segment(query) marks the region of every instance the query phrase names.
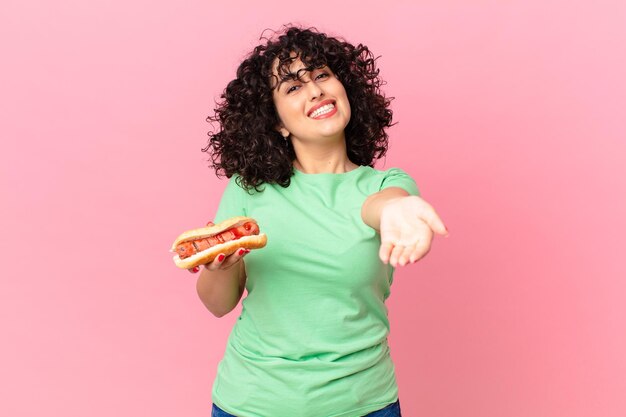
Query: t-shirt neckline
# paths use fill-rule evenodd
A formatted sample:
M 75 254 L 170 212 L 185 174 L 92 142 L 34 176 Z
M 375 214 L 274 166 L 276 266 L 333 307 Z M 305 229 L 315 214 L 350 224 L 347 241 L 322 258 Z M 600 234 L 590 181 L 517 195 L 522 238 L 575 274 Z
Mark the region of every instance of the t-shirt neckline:
M 301 178 L 311 179 L 318 178 L 335 178 L 340 179 L 348 177 L 354 175 L 362 170 L 367 167 L 360 165 L 353 170 L 342 173 L 305 173 L 301 171 L 294 167 L 294 176 Z

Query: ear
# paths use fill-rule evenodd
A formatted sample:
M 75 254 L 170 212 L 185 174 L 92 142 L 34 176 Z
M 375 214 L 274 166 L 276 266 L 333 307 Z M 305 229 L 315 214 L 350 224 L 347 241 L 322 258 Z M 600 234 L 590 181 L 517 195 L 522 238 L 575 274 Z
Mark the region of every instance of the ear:
M 281 135 L 282 136 L 285 138 L 289 137 L 290 133 L 284 126 L 284 125 L 280 124 L 282 125 L 277 126 L 276 129 Z

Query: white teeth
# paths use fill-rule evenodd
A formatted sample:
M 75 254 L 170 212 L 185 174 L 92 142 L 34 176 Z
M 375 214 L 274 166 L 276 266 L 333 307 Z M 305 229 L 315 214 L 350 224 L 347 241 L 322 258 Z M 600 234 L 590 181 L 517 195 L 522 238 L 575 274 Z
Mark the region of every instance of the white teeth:
M 333 110 L 335 106 L 333 105 L 335 104 L 327 104 L 317 109 L 312 113 L 311 113 L 309 117 L 314 118 L 327 113 Z

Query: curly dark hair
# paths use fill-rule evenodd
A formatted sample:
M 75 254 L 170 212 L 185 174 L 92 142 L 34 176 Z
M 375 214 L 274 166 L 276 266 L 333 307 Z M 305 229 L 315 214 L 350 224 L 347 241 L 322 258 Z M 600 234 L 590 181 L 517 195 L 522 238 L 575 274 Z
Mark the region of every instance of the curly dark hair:
M 387 127 L 392 126 L 392 112 L 389 108 L 391 98 L 386 98 L 379 88 L 384 84 L 375 65 L 377 59 L 367 47 L 361 44 L 355 46 L 341 39 L 330 37 L 314 28 L 303 28 L 287 26 L 272 39 L 261 37 L 266 42 L 256 47 L 239 66 L 235 79 L 228 84 L 217 105 L 214 116 L 209 116 L 206 121 L 219 123 L 218 132 L 209 132 L 209 143 L 201 151 L 209 153 L 214 168 L 218 177 L 225 175 L 228 179 L 237 173 L 240 177 L 239 185 L 248 190 L 253 188 L 258 191 L 263 183 L 275 183 L 287 188 L 293 173 L 293 161 L 296 156 L 291 142 L 283 138 L 276 128 L 280 122 L 273 100 L 273 90 L 276 85 L 276 77 L 272 71 L 278 59 L 278 76 L 288 75 L 290 63 L 299 58 L 307 71 L 328 66 L 345 88 L 351 109 L 350 121 L 345 129 L 345 138 L 348 157 L 354 164 L 373 166 L 374 162 L 385 155 L 388 145 Z

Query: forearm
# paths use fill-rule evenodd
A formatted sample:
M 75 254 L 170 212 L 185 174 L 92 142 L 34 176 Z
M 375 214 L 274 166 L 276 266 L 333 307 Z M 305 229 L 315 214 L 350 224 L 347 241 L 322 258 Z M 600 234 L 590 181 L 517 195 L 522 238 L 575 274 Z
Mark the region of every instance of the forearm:
M 361 215 L 364 223 L 378 231 L 380 231 L 380 222 L 382 210 L 387 203 L 392 200 L 408 196 L 410 194 L 403 189 L 398 187 L 389 187 L 371 195 L 366 199 L 362 206 Z
M 246 280 L 245 269 L 243 259 L 227 269 L 210 270 L 204 266 L 196 284 L 198 294 L 201 300 L 208 310 L 217 317 L 221 317 L 233 310 L 237 305 L 243 294 Z

